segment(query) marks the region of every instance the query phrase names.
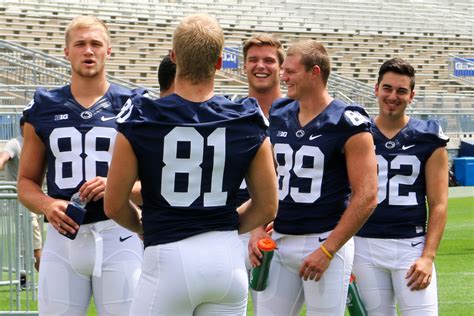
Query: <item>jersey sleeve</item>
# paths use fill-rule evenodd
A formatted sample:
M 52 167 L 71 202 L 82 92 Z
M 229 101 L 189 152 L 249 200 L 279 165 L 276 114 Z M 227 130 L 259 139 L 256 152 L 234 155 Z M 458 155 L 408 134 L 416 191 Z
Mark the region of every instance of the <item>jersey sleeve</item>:
M 370 128 L 371 124 L 370 119 L 368 115 L 365 110 L 361 107 L 356 105 L 351 105 L 344 108 L 339 121 L 337 125 L 338 131 L 343 135 L 340 139 L 340 146 L 343 147 L 349 138 L 356 134 L 364 132 L 370 132 Z
M 427 148 L 428 156 L 430 156 L 437 149 L 441 147 L 445 147 L 449 141 L 449 137 L 445 135 L 440 124 L 436 120 L 432 120 L 424 121 L 420 120 L 416 127 L 414 137 L 416 141 L 422 143 L 426 144 Z
M 23 111 L 23 116 L 25 120 L 25 122 L 32 124 L 34 126 L 36 122 L 35 119 L 37 117 L 36 113 L 39 111 L 41 102 L 44 99 L 47 92 L 44 88 L 38 88 L 35 93 L 32 100 L 27 104 Z
M 143 96 L 137 96 L 135 95 L 128 99 L 122 108 L 122 109 L 118 116 L 117 123 L 117 130 L 125 136 L 130 141 L 131 134 L 134 126 L 144 121 L 142 116 L 142 112 L 140 106 L 140 98 Z
M 15 157 L 18 153 L 18 141 L 17 143 L 16 139 L 11 139 L 6 143 L 3 151 L 7 152 L 9 154 L 10 158 L 11 159 Z

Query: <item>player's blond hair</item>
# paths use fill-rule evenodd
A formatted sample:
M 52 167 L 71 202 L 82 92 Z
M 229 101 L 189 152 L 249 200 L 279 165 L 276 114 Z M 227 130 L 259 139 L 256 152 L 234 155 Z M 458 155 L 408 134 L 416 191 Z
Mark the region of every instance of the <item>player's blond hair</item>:
M 216 65 L 222 53 L 224 42 L 224 34 L 216 19 L 206 14 L 195 14 L 186 17 L 179 23 L 174 32 L 173 37 L 173 53 L 174 51 L 177 67 L 177 71 L 176 75 L 190 81 L 195 84 L 212 79 L 216 70 Z
M 68 46 L 70 39 L 70 33 L 76 29 L 89 28 L 91 29 L 98 28 L 103 30 L 106 36 L 106 42 L 110 47 L 110 33 L 108 28 L 104 22 L 98 18 L 94 16 L 88 15 L 84 15 L 82 16 L 78 16 L 74 18 L 69 24 L 66 29 L 65 34 L 65 38 L 66 46 Z
M 244 60 L 246 60 L 248 51 L 252 46 L 259 46 L 257 47 L 267 46 L 276 48 L 279 65 L 281 66 L 284 60 L 285 56 L 285 52 L 279 39 L 270 34 L 259 34 L 253 36 L 249 39 L 244 42 L 243 49 Z
M 301 55 L 301 63 L 305 66 L 305 70 L 309 71 L 315 66 L 320 66 L 323 82 L 326 86 L 330 74 L 331 66 L 330 62 L 330 58 L 323 44 L 320 43 L 314 40 L 306 40 L 297 42 L 290 47 L 287 52 L 287 56 Z

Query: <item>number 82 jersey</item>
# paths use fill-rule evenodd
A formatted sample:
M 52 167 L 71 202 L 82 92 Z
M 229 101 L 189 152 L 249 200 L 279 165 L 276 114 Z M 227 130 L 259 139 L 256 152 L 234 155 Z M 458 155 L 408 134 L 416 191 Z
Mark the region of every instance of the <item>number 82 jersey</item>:
M 302 128 L 298 120 L 299 102 L 288 99 L 280 99 L 273 104 L 270 113 L 270 124 L 269 133 L 274 149 L 279 185 L 279 208 L 274 224 L 275 230 L 281 233 L 295 235 L 320 233 L 332 230 L 337 224 L 349 201 L 350 189 L 346 165 L 346 160 L 343 150 L 346 141 L 355 134 L 369 131 L 370 121 L 365 111 L 359 106 L 353 105 L 349 106 L 338 100 L 333 101 L 316 117 Z
M 433 120 L 425 121 L 411 117 L 406 126 L 401 129 L 393 138 L 389 139 L 373 123 L 371 129 L 376 149 L 378 168 L 378 206 L 366 223 L 356 235 L 371 238 L 411 238 L 424 235 L 426 230 L 427 211 L 426 206 L 426 193 L 425 170 L 426 162 L 437 148 L 446 146 L 448 139 L 437 122 Z

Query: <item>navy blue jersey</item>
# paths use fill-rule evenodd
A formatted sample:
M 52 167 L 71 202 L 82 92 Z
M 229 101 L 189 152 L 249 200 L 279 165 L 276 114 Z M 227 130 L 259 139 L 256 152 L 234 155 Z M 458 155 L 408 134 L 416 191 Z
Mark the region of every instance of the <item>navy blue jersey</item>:
M 74 99 L 69 85 L 48 91 L 42 88 L 37 90 L 32 101 L 25 109 L 24 114 L 26 121 L 32 125 L 45 146 L 47 163 L 47 183 L 48 195 L 54 198 L 69 200 L 72 195 L 79 190 L 83 183 L 97 176 L 106 177 L 113 150 L 116 133 L 116 118 L 122 107 L 130 97 L 133 91 L 112 83 L 105 95 L 92 106 L 86 109 Z M 107 219 L 103 209 L 103 198 L 95 202 L 91 201 L 87 204 L 84 224 L 100 221 Z
M 274 229 L 281 233 L 296 235 L 326 232 L 333 229 L 337 224 L 349 201 L 350 187 L 343 148 L 347 140 L 357 133 L 369 131 L 370 122 L 366 113 L 360 106 L 354 105 L 349 106 L 338 100 L 332 102 L 316 117 L 305 126 L 301 127 L 298 119 L 299 107 L 299 102 L 288 99 L 280 99 L 274 103 L 270 111 L 270 138 L 274 148 L 274 153 L 277 164 L 277 171 L 279 182 L 279 208 L 274 224 Z
M 266 136 L 266 125 L 254 99 L 250 99 L 243 104 L 237 104 L 221 96 L 215 96 L 205 102 L 197 103 L 186 100 L 175 94 L 155 100 L 141 96 L 134 98 L 131 110 L 119 120 L 119 131 L 124 134 L 132 146 L 138 161 L 138 172 L 142 185 L 142 219 L 146 246 L 161 244 L 177 241 L 203 232 L 234 230 L 238 229 L 237 192 L 250 163 Z
M 366 223 L 356 235 L 363 237 L 378 238 L 410 238 L 424 235 L 426 231 L 427 212 L 426 205 L 426 195 L 425 166 L 428 159 L 437 148 L 446 146 L 448 139 L 443 133 L 441 128 L 437 122 L 432 120 L 427 121 L 411 118 L 408 123 L 392 140 L 385 137 L 375 124 L 372 124 L 371 131 L 375 142 L 378 166 L 378 206 Z
M 241 184 L 237 194 L 237 205 L 239 206 L 243 204 L 245 202 L 250 199 L 250 197 L 247 186 L 245 180 L 241 183 Z M 243 104 L 243 103 L 250 98 L 247 96 L 234 101 L 237 103 Z M 255 100 L 257 103 L 256 99 Z M 262 114 L 263 116 L 263 111 Z

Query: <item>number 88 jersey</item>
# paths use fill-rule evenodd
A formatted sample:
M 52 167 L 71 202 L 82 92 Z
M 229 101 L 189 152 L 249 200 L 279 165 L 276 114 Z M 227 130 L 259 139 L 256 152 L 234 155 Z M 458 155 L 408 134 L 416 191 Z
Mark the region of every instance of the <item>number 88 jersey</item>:
M 378 168 L 378 206 L 366 223 L 356 235 L 371 238 L 410 238 L 425 235 L 427 217 L 426 200 L 425 166 L 432 153 L 438 148 L 446 146 L 449 139 L 443 132 L 438 123 L 433 120 L 425 121 L 414 118 L 410 118 L 407 125 L 400 130 L 393 138 L 389 139 L 372 123 L 371 130 L 374 139 Z
M 122 107 L 131 96 L 133 91 L 112 83 L 105 95 L 89 108 L 85 108 L 74 99 L 69 85 L 48 91 L 41 88 L 37 90 L 33 99 L 27 106 L 24 111 L 25 120 L 33 126 L 46 148 L 47 172 L 46 176 L 48 193 L 51 197 L 60 199 L 69 200 L 72 195 L 77 192 L 83 183 L 97 176 L 106 177 L 113 150 L 116 134 L 116 118 Z M 95 202 L 91 201 L 86 206 L 87 212 L 84 219 L 84 224 L 100 221 L 108 219 L 103 210 L 103 199 Z
M 302 128 L 298 120 L 299 102 L 288 99 L 280 99 L 273 104 L 270 113 L 270 124 L 269 133 L 274 149 L 279 185 L 279 208 L 274 224 L 274 229 L 280 233 L 296 235 L 320 233 L 332 230 L 337 224 L 349 201 L 350 189 L 346 165 L 346 160 L 343 150 L 344 145 L 349 138 L 357 133 L 369 131 L 370 121 L 366 113 L 361 107 L 354 105 L 349 106 L 338 100 L 333 101 L 316 117 Z

